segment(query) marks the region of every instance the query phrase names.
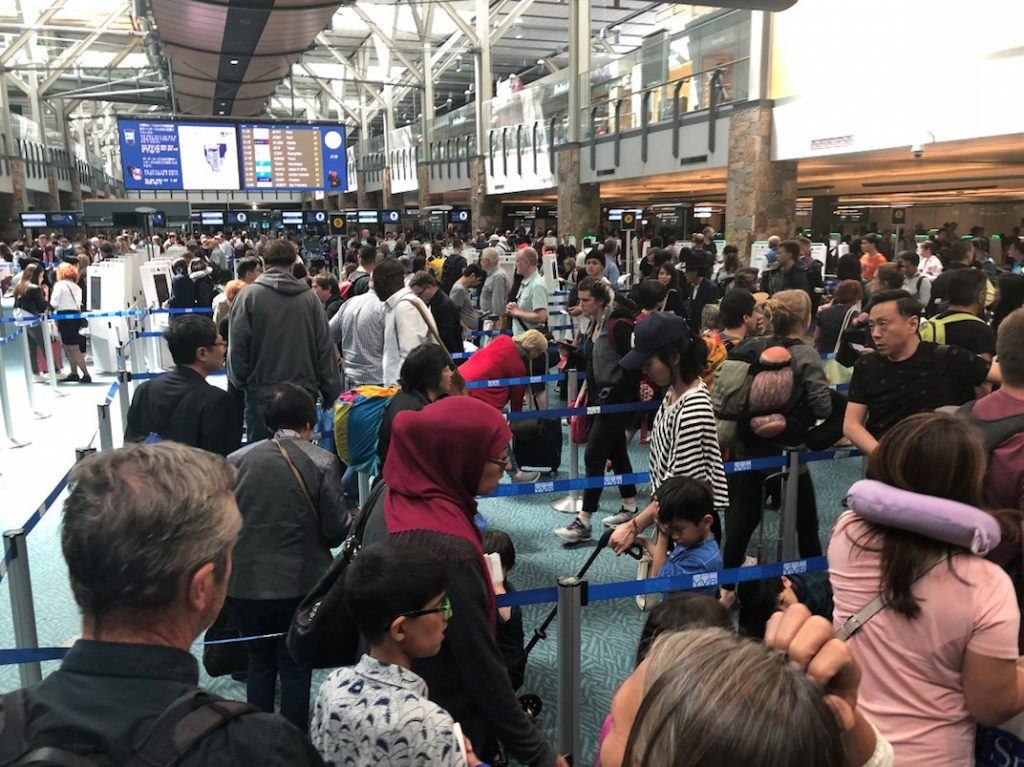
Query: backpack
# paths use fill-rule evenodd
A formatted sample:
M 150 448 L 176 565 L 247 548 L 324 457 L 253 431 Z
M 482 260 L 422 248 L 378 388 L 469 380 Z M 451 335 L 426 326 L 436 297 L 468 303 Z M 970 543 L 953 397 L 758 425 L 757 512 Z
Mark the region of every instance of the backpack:
M 630 349 L 616 349 L 613 340 L 622 327 L 628 328 L 630 338 L 636 322 L 629 310 L 616 308 L 608 320 L 605 330 L 594 344 L 592 370 L 595 387 L 589 396 L 593 404 L 606 404 L 635 401 L 639 382 L 639 371 L 625 371 L 618 363 Z
M 442 268 L 442 272 L 440 282 L 442 290 L 446 293 L 450 293 L 452 287 L 457 280 L 462 277 L 463 270 L 467 267 L 467 261 L 463 255 L 452 254 L 446 259 Z
M 725 361 L 728 355 L 728 349 L 725 343 L 721 338 L 717 330 L 710 329 L 704 332 L 701 337 L 707 347 L 707 361 L 700 376 L 710 390 L 713 385 L 716 371 Z
M 395 387 L 384 387 L 373 385 L 363 385 L 341 394 L 335 404 L 333 417 L 335 448 L 340 458 L 355 471 L 376 475 L 380 471 L 379 458 L 377 451 L 380 428 L 385 410 L 399 389 Z
M 348 290 L 343 293 L 343 298 L 348 299 L 364 294 L 368 292 L 371 278 L 370 274 L 362 274 L 357 277 L 357 279 L 349 283 Z
M 975 415 L 973 410 L 978 400 L 974 400 L 963 405 L 955 413 L 965 419 L 980 432 L 987 452 L 990 455 L 1012 437 L 1024 431 L 1024 414 L 992 420 L 983 419 Z
M 202 740 L 234 719 L 258 710 L 248 704 L 229 700 L 203 690 L 195 689 L 174 700 L 163 712 L 145 737 L 133 745 L 133 755 L 119 767 L 147 767 L 158 764 L 169 767 L 179 764 Z M 105 754 L 96 752 L 79 753 L 74 744 L 81 748 L 86 734 L 72 727 L 64 728 L 50 740 L 60 745 L 35 746 L 28 740 L 28 698 L 26 690 L 20 689 L 0 696 L 0 765 L 32 765 L 36 767 L 114 767 L 115 763 Z
M 920 323 L 919 334 L 922 341 L 933 342 L 940 345 L 946 345 L 946 325 L 961 321 L 975 321 L 984 324 L 988 324 L 979 317 L 973 314 L 965 312 L 956 312 L 946 317 L 940 318 L 935 317 L 924 320 Z

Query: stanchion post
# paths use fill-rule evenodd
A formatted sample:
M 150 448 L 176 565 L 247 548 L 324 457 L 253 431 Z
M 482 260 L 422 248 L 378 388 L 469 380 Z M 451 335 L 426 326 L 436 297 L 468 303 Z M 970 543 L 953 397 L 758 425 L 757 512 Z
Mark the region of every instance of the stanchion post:
M 558 749 L 571 763 L 580 756 L 580 713 L 582 608 L 585 603 L 586 582 L 573 576 L 559 578 L 557 591 L 558 631 L 557 660 L 559 672 L 558 693 Z
M 3 532 L 5 557 L 10 557 L 7 575 L 11 600 L 15 645 L 19 649 L 34 649 L 38 647 L 38 641 L 25 532 L 21 527 Z M 20 683 L 23 688 L 42 681 L 40 662 L 19 664 Z
M 44 344 L 44 351 L 48 372 L 49 383 L 52 391 L 56 394 L 58 393 L 57 384 L 55 361 L 53 353 L 53 346 L 52 329 L 49 314 L 47 313 L 42 316 L 42 321 Z
M 359 507 L 361 511 L 365 508 L 365 504 L 369 496 L 370 489 L 369 484 L 369 475 L 364 472 L 358 472 L 357 476 L 358 480 L 358 489 Z
M 122 427 L 122 434 L 126 433 L 128 424 L 128 414 L 130 407 L 130 394 L 128 385 L 131 378 L 130 373 L 126 370 L 118 370 L 118 375 L 117 379 L 119 383 L 118 393 L 119 397 L 120 412 Z
M 24 364 L 24 375 L 30 408 L 38 417 L 39 413 L 36 404 L 32 366 L 32 356 L 28 338 L 28 334 L 27 327 L 20 332 L 20 340 L 22 348 Z
M 98 404 L 98 420 L 100 444 L 100 450 L 104 452 L 113 449 L 113 441 L 109 402 L 106 402 Z
M 92 447 L 75 448 L 75 464 L 80 462 L 89 456 L 97 452 L 97 449 Z
M 798 450 L 786 450 L 787 465 L 781 506 L 779 556 L 779 561 L 791 561 L 797 559 L 798 553 L 796 528 L 797 522 L 800 464 Z
M 573 489 L 566 498 L 552 502 L 551 507 L 556 510 L 576 514 L 581 510 L 581 503 L 578 490 Z M 574 407 L 578 395 L 579 383 L 578 371 L 570 370 L 566 372 L 568 376 L 567 387 L 567 407 Z M 579 479 L 579 446 L 572 441 L 570 429 L 569 450 L 569 475 L 571 479 Z
M 21 447 L 30 443 L 25 442 L 21 442 L 15 439 L 9 399 L 9 393 L 6 378 L 4 356 L 4 343 L 0 343 L 0 411 L 2 414 L 6 436 L 9 443 L 8 447 Z

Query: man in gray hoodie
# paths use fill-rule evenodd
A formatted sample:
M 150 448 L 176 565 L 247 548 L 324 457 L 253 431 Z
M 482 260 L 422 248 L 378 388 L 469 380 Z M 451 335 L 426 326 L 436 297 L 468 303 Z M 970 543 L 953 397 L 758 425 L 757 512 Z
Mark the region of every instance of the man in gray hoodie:
M 273 384 L 290 381 L 299 385 L 315 399 L 321 395 L 326 406 L 333 406 L 342 386 L 325 313 L 319 300 L 305 281 L 292 277 L 291 268 L 296 258 L 295 246 L 283 238 L 269 241 L 262 251 L 267 269 L 253 284 L 243 289 L 232 304 L 229 325 L 228 373 L 230 382 L 245 392 L 245 413 L 248 441 L 270 438 L 263 421 L 260 402 L 262 392 Z

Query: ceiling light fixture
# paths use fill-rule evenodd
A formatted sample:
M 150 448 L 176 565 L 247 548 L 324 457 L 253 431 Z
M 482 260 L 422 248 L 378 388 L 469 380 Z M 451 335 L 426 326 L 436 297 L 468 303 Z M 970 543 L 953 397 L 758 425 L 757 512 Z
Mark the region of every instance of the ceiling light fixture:
M 237 59 L 232 59 L 228 62 L 232 65 L 237 65 L 239 64 L 239 60 Z

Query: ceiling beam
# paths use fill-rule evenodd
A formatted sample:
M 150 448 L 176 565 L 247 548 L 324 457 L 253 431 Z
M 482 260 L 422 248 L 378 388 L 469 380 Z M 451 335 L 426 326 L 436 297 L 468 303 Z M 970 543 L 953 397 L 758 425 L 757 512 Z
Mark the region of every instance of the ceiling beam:
M 500 40 L 532 5 L 535 0 L 519 0 L 515 7 L 510 11 L 495 30 L 491 33 L 491 43 L 493 44 Z
M 63 71 L 75 63 L 104 32 L 124 15 L 128 8 L 128 2 L 121 2 L 115 8 L 87 37 L 66 51 L 53 63 L 51 73 L 39 84 L 39 94 L 44 94 L 56 81 Z
M 315 74 L 309 66 L 303 63 L 301 67 L 313 80 L 319 87 L 320 91 L 329 99 L 335 102 L 339 108 L 341 114 L 347 115 L 354 123 L 357 127 L 359 124 L 359 116 L 347 106 L 344 104 L 343 100 L 335 95 L 329 83 Z
M 50 6 L 38 16 L 34 23 L 15 38 L 9 46 L 0 55 L 0 66 L 11 60 L 17 52 L 32 40 L 36 33 L 38 27 L 45 24 L 63 8 L 67 0 L 54 0 Z
M 446 0 L 442 0 L 439 4 L 442 9 L 456 25 L 473 47 L 479 47 L 479 39 L 471 26 L 465 21 L 454 7 Z
M 357 71 L 354 65 L 336 49 L 332 45 L 324 34 L 321 33 L 316 36 L 316 41 L 326 49 L 333 57 L 352 77 L 352 80 L 359 83 L 359 87 L 379 103 L 381 107 L 385 107 L 385 102 L 379 92 L 371 88 L 361 81 L 365 79 L 364 74 Z
M 403 63 L 418 82 L 422 83 L 423 79 L 422 71 L 401 49 L 392 38 L 383 31 L 358 4 L 354 4 L 351 8 L 386 47 Z M 390 65 L 386 76 L 390 77 Z M 396 15 L 397 17 L 397 6 L 394 6 Z

